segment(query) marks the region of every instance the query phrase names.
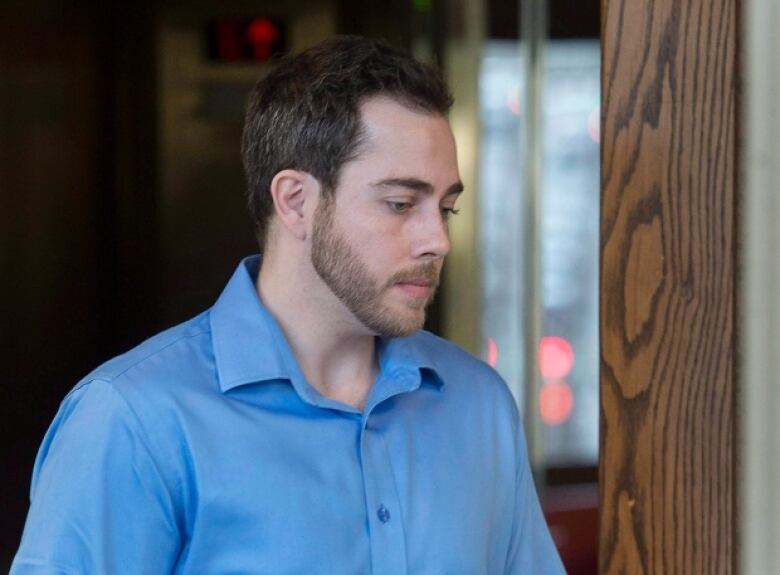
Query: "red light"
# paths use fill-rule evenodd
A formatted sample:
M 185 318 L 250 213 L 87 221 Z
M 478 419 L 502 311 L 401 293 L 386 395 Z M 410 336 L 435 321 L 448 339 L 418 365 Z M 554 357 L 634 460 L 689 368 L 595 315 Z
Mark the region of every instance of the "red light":
M 284 51 L 286 44 L 283 23 L 263 17 L 249 19 L 245 18 L 227 18 L 219 17 L 210 21 L 208 29 L 208 42 L 209 58 L 221 62 L 265 62 Z
M 566 340 L 560 337 L 548 336 L 541 339 L 539 350 L 539 369 L 544 378 L 559 379 L 566 377 L 571 371 L 573 367 L 575 358 L 573 349 L 570 343 Z
M 574 401 L 573 393 L 570 386 L 564 381 L 557 380 L 543 384 L 539 396 L 539 406 L 541 418 L 545 424 L 553 426 L 562 424 L 569 418 L 573 409 Z
M 252 21 L 249 25 L 246 31 L 246 38 L 253 47 L 253 54 L 255 59 L 261 61 L 266 61 L 270 59 L 273 45 L 279 38 L 279 33 L 276 27 L 270 20 L 263 18 L 259 18 Z
M 486 356 L 487 362 L 491 367 L 495 367 L 497 363 L 498 357 L 498 350 L 497 345 L 492 338 L 488 338 L 487 343 L 487 354 Z

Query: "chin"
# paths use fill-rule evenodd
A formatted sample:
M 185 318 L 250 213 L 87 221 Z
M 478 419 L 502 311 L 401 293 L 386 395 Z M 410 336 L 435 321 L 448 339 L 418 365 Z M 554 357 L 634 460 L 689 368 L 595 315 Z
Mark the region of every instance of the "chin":
M 425 315 L 420 316 L 410 317 L 408 321 L 400 322 L 398 320 L 400 315 L 395 315 L 392 321 L 388 321 L 386 324 L 383 335 L 393 337 L 407 337 L 422 329 L 425 322 Z
M 407 302 L 394 302 L 386 302 L 382 305 L 376 305 L 367 309 L 352 311 L 359 321 L 376 335 L 384 337 L 404 337 L 409 336 L 422 329 L 426 318 L 425 305 L 411 305 Z

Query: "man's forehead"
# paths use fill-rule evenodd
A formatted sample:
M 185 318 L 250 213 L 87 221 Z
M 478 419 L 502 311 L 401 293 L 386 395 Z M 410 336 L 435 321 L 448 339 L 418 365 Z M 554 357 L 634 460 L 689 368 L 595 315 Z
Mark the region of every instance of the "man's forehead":
M 440 114 L 413 109 L 389 97 L 382 96 L 368 99 L 362 105 L 360 130 L 354 155 L 342 168 L 344 174 L 353 173 L 362 173 L 361 178 L 376 189 L 396 187 L 411 190 L 419 193 L 434 192 L 449 195 L 462 191 L 457 164 L 457 156 L 454 138 L 447 119 Z
M 455 147 L 454 137 L 447 118 L 435 112 L 428 112 L 408 107 L 389 98 L 372 99 L 365 103 L 360 116 L 360 131 L 358 137 L 361 149 L 365 152 L 381 152 L 383 148 L 400 145 L 403 149 L 395 151 L 411 150 L 432 146 L 437 149 Z

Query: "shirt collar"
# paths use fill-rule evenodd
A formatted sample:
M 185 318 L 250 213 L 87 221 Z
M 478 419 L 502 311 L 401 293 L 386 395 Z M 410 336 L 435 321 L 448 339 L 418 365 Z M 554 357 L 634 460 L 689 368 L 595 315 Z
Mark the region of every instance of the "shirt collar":
M 277 379 L 292 379 L 298 374 L 291 364 L 292 354 L 278 324 L 259 299 L 254 283 L 260 268 L 261 256 L 251 256 L 241 261 L 210 313 L 213 347 L 220 388 L 225 391 L 244 384 Z
M 261 264 L 261 256 L 246 257 L 239 265 L 210 312 L 210 320 L 216 367 L 220 388 L 224 392 L 244 384 L 283 379 L 290 380 L 300 395 L 312 401 L 314 390 L 306 382 L 290 347 L 277 322 L 260 300 L 256 290 L 255 283 Z M 380 370 L 383 375 L 398 372 L 411 372 L 437 387 L 444 385 L 432 345 L 432 337 L 418 333 L 402 338 L 378 338 L 378 351 Z
M 437 363 L 435 351 L 432 346 L 433 336 L 418 332 L 410 336 L 398 338 L 378 338 L 378 353 L 381 373 L 386 373 L 401 370 L 413 372 L 419 372 L 423 379 L 437 387 L 441 387 L 444 383 L 440 375 L 442 371 Z

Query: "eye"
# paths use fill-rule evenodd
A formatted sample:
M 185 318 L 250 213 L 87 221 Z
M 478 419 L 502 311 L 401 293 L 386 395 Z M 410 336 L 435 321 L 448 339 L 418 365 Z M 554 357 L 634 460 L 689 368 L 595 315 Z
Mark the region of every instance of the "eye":
M 445 221 L 449 220 L 451 216 L 458 215 L 461 211 L 458 209 L 447 207 L 443 207 L 441 210 L 442 216 Z
M 412 202 L 402 201 L 387 201 L 387 204 L 391 210 L 395 213 L 400 214 L 404 213 L 409 210 L 412 206 Z

